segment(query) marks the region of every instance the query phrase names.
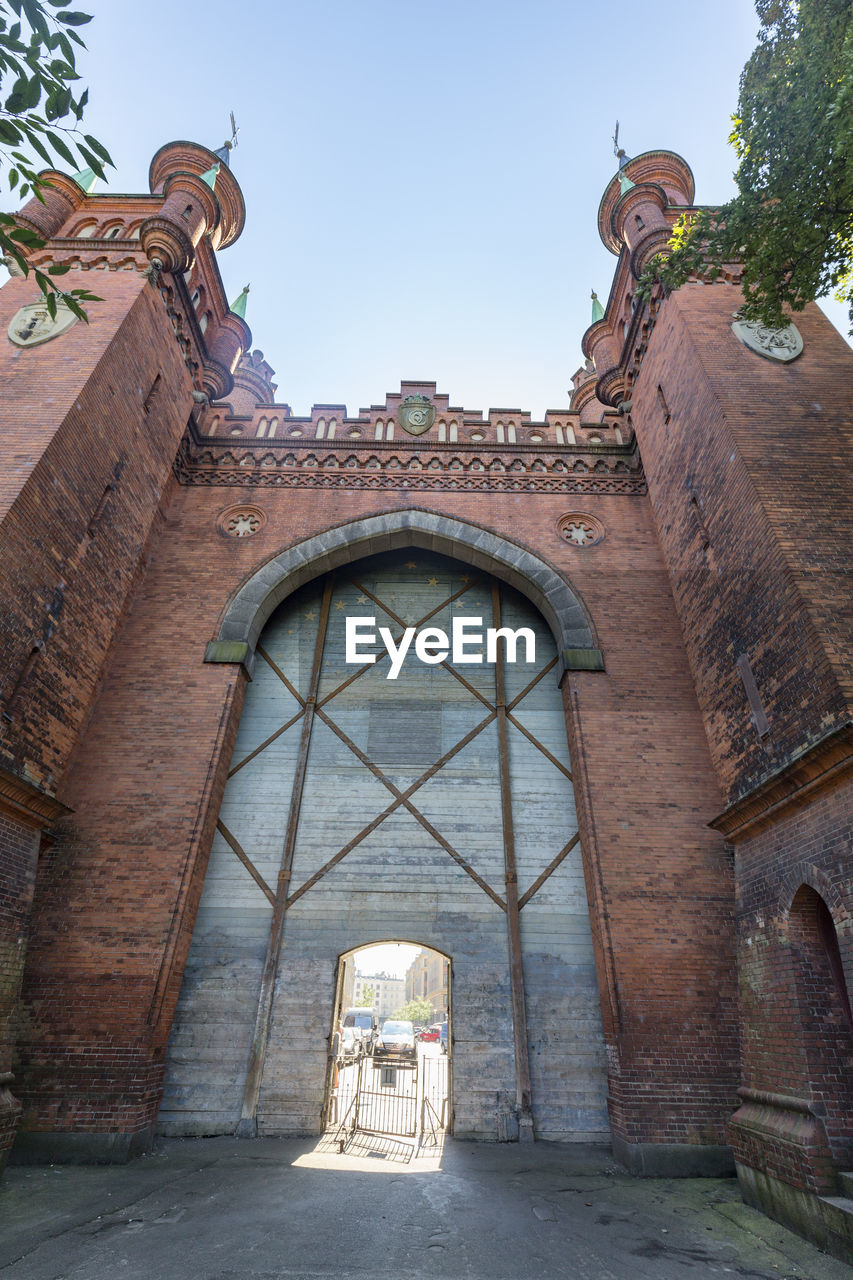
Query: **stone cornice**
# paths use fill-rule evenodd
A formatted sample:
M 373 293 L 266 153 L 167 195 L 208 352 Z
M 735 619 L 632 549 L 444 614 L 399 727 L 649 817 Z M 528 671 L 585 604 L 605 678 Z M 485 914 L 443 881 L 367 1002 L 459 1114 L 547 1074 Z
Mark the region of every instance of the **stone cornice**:
M 750 837 L 785 811 L 803 802 L 816 790 L 840 779 L 853 771 L 853 724 L 848 723 L 826 736 L 728 808 L 708 825 L 722 833 L 726 839 L 736 843 Z
M 69 808 L 31 783 L 0 765 L 0 810 L 27 825 L 42 828 L 51 824 L 71 812 Z
M 636 445 L 558 446 L 527 443 L 497 445 L 480 442 L 425 442 L 423 438 L 390 441 L 293 439 L 273 440 L 248 437 L 202 437 L 191 422 L 175 464 L 176 476 L 183 485 L 242 487 L 287 487 L 428 490 L 436 489 L 620 494 L 645 494 L 645 480 Z

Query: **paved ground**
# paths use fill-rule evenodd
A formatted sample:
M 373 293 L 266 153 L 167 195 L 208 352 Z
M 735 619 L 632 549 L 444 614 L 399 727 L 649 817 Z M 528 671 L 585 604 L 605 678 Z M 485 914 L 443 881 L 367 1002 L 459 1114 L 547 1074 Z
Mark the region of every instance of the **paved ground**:
M 461 1278 L 472 1280 L 700 1280 L 712 1276 L 810 1280 L 850 1280 L 851 1270 L 741 1203 L 734 1180 L 637 1180 L 625 1175 L 603 1150 L 538 1143 L 533 1146 L 448 1143 L 436 1157 L 405 1160 L 406 1148 L 379 1143 L 343 1157 L 313 1141 L 216 1139 L 161 1142 L 155 1153 L 124 1167 L 10 1167 L 0 1187 L 0 1276 L 7 1280 L 281 1280 Z

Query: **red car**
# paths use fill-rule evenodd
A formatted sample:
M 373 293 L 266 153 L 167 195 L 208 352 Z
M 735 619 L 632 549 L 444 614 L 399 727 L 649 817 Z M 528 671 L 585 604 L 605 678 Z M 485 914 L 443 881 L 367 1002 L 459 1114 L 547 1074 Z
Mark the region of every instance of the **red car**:
M 440 1037 L 440 1031 L 438 1026 L 433 1026 L 423 1030 L 420 1034 L 420 1040 L 423 1042 L 437 1042 Z

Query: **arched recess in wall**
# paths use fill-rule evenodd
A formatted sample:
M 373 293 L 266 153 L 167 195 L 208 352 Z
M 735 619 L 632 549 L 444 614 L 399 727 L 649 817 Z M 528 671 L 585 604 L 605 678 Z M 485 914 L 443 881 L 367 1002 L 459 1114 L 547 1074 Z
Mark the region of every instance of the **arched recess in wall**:
M 453 961 L 455 1132 L 492 1139 L 529 1124 L 541 1138 L 593 1142 L 608 1136 L 605 1050 L 595 958 L 563 702 L 553 683 L 560 662 L 555 639 L 594 639 L 581 603 L 556 571 L 518 546 L 474 526 L 421 512 L 404 512 L 341 526 L 340 555 L 330 552 L 327 534 L 300 544 L 290 579 L 280 591 L 283 556 L 275 557 L 235 597 L 254 587 L 245 634 L 260 632 L 254 678 L 247 690 L 219 811 L 167 1057 L 161 1125 L 164 1132 L 314 1133 L 329 1111 L 330 1000 L 339 957 L 370 940 L 414 938 Z M 402 661 L 395 675 L 383 660 L 361 664 L 346 654 L 345 619 L 375 611 L 381 621 L 450 631 L 458 618 L 506 629 L 519 640 L 502 656 L 464 658 Z M 498 579 L 514 573 L 523 591 Z M 532 595 L 550 610 L 550 626 Z
M 523 593 L 543 615 L 554 637 L 564 670 L 604 670 L 604 662 L 589 614 L 575 590 L 551 564 L 516 543 L 471 523 L 422 510 L 407 509 L 348 522 L 298 543 L 270 559 L 246 580 L 226 606 L 216 639 L 207 644 L 206 662 L 242 663 L 251 675 L 257 639 L 271 614 L 292 592 L 317 576 L 368 555 L 409 546 L 435 550 L 496 576 Z
M 794 895 L 789 914 L 789 936 L 797 995 L 800 1029 L 809 1078 L 808 1083 L 812 1099 L 823 1113 L 827 1137 L 833 1157 L 840 1167 L 848 1168 L 853 1155 L 853 1014 L 835 922 L 824 899 L 811 885 L 802 884 Z

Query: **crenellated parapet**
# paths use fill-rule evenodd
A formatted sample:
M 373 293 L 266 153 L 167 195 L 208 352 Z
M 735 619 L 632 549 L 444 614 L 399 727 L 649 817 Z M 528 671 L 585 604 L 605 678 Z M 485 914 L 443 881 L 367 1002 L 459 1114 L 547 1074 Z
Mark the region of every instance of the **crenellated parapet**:
M 193 485 L 421 490 L 425 489 L 611 493 L 640 494 L 645 485 L 634 441 L 621 416 L 599 409 L 599 420 L 591 421 L 576 409 L 548 410 L 541 421 L 533 421 L 528 411 L 492 407 L 486 414 L 451 405 L 449 396 L 437 394 L 434 383 L 405 382 L 380 405 L 373 405 L 350 417 L 345 405 L 315 404 L 310 415 L 294 417 L 288 405 L 257 403 L 246 413 L 234 413 L 234 405 L 206 405 L 186 435 L 178 470 L 180 482 Z M 413 403 L 422 408 L 430 425 L 416 434 L 405 429 L 406 411 Z M 587 376 L 582 392 L 585 410 L 594 407 L 594 378 Z

